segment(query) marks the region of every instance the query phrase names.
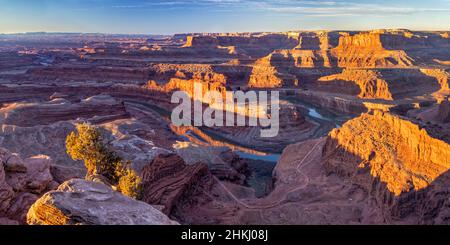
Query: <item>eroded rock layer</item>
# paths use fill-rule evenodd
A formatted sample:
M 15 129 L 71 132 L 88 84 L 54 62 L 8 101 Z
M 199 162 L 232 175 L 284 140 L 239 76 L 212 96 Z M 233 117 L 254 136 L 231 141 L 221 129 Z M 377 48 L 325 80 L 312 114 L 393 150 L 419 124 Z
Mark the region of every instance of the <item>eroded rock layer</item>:
M 194 195 L 196 191 L 203 189 L 208 189 L 208 185 L 210 185 L 211 177 L 207 167 L 204 163 L 198 163 L 191 165 L 186 165 L 183 159 L 179 156 L 175 154 L 166 154 L 164 155 L 160 155 L 144 168 L 142 172 L 142 178 L 144 191 L 142 200 L 150 204 L 163 205 L 163 213 L 170 214 L 175 205 L 180 204 L 183 198 L 188 198 L 189 195 Z

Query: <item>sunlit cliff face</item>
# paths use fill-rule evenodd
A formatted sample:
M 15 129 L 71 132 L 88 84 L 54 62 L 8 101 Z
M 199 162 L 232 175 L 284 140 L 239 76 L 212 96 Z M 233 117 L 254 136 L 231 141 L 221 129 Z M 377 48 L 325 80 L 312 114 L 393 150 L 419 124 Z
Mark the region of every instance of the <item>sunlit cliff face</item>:
M 369 114 L 364 114 L 359 118 L 351 120 L 344 124 L 342 128 L 334 129 L 330 134 L 328 151 L 325 151 L 328 165 L 345 170 L 349 176 L 354 176 L 358 182 L 370 185 L 370 180 L 364 179 L 358 179 L 358 173 L 364 173 L 368 171 L 373 178 L 379 178 L 381 182 L 385 183 L 388 190 L 398 196 L 405 192 L 421 190 L 426 187 L 441 175 L 450 170 L 450 145 L 429 135 L 426 130 L 411 122 L 394 115 L 375 111 L 373 115 Z M 334 165 L 340 161 L 342 166 Z
M 171 78 L 169 82 L 162 86 L 157 85 L 154 81 L 150 81 L 146 86 L 146 88 L 150 89 L 163 91 L 168 93 L 172 93 L 176 91 L 183 91 L 194 101 L 198 101 L 208 106 L 212 109 L 222 110 L 225 112 L 230 112 L 237 115 L 254 118 L 268 118 L 268 105 L 261 103 L 257 103 L 262 99 L 257 97 L 257 93 L 253 92 L 256 96 L 248 96 L 242 101 L 237 100 L 233 91 L 227 90 L 225 77 L 221 74 L 216 74 L 207 79 L 203 78 L 184 79 L 176 78 Z M 197 87 L 199 91 L 195 92 Z M 209 96 L 212 94 L 216 96 Z M 246 94 L 244 91 L 242 94 Z

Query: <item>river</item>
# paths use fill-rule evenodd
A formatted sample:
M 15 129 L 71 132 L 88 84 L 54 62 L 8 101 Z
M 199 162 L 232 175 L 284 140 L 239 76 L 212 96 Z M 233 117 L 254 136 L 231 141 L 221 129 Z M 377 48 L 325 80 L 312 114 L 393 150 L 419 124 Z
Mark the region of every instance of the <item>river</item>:
M 254 189 L 256 197 L 261 197 L 267 194 L 271 187 L 273 181 L 272 177 L 272 173 L 282 154 L 275 154 L 262 152 L 254 153 L 255 151 L 250 149 L 246 150 L 244 147 L 236 145 L 232 142 L 212 132 L 208 132 L 208 130 L 201 130 L 201 128 L 195 128 L 195 130 L 187 130 L 183 135 L 177 134 L 185 141 L 203 144 L 218 145 L 218 142 L 222 142 L 224 146 L 228 146 L 238 155 L 242 158 L 249 160 L 248 167 L 251 173 L 251 174 L 247 179 L 248 186 Z M 324 133 L 326 133 L 335 126 L 340 127 L 337 123 L 337 116 L 330 112 L 325 111 L 310 104 L 296 100 L 288 102 L 301 106 L 308 111 L 306 116 L 320 124 L 320 130 L 314 136 L 320 137 Z M 167 117 L 171 113 L 163 108 L 145 102 L 139 101 L 138 103 L 142 109 L 143 106 L 159 114 L 163 117 Z M 198 133 L 194 132 L 200 130 Z

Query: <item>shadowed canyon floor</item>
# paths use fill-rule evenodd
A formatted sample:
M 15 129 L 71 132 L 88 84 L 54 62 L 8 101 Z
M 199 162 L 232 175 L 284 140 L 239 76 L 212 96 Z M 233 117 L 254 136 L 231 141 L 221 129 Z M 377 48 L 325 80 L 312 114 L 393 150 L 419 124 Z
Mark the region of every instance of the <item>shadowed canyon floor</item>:
M 450 41 L 448 32 L 398 30 L 363 31 L 298 31 L 274 33 L 227 33 L 179 34 L 171 36 L 97 35 L 46 34 L 0 35 L 0 224 L 306 224 L 450 224 L 450 88 Z M 193 127 L 173 125 L 170 118 L 172 110 L 171 96 L 174 91 L 184 91 L 193 97 L 194 83 L 200 83 L 209 91 L 280 91 L 280 131 L 276 137 L 264 138 L 259 133 L 262 126 Z M 144 189 L 140 201 L 128 198 L 106 185 L 85 180 L 86 170 L 83 162 L 73 160 L 66 154 L 65 139 L 78 123 L 87 122 L 99 128 L 109 145 L 122 158 L 131 162 L 131 167 L 142 177 Z

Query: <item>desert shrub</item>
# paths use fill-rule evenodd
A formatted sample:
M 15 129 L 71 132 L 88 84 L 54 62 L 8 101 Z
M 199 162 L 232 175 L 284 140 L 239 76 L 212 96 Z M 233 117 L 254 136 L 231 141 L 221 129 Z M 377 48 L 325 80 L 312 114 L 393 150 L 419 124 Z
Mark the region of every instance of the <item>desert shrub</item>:
M 76 125 L 76 132 L 71 132 L 66 139 L 66 153 L 74 160 L 82 160 L 84 163 L 88 171 L 88 175 L 102 175 L 112 184 L 117 186 L 120 191 L 125 195 L 137 198 L 140 197 L 141 179 L 130 167 L 130 162 L 125 163 L 115 152 L 111 150 L 105 142 L 100 131 L 96 128 L 86 123 Z
M 127 167 L 123 169 L 125 170 L 120 171 L 120 176 L 117 187 L 118 191 L 127 196 L 137 199 L 141 199 L 142 193 L 142 182 L 141 178 L 137 175 L 135 171 L 128 167 Z
M 99 130 L 96 128 L 88 124 L 78 124 L 76 127 L 76 132 L 71 132 L 66 139 L 66 150 L 68 155 L 75 160 L 82 160 L 84 162 L 89 174 L 101 174 L 113 183 L 117 183 L 118 179 L 116 176 L 115 170 L 122 164 L 122 160 L 112 151 L 106 145 Z

